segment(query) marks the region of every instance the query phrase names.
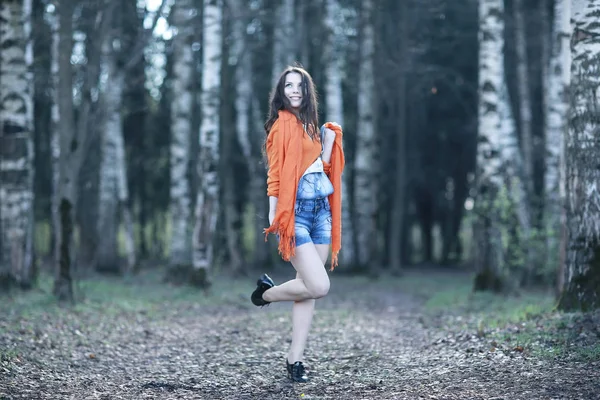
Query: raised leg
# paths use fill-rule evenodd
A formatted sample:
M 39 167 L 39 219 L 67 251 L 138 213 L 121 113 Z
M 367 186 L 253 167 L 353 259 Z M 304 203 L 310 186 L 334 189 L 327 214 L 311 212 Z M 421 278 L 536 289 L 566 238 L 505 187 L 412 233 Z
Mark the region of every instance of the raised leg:
M 310 242 L 296 248 L 296 255 L 292 257 L 291 262 L 298 274 L 296 278 L 274 287 L 264 292 L 263 299 L 269 302 L 288 301 L 298 301 L 310 299 L 315 299 L 323 297 L 328 293 L 330 284 L 329 278 L 324 266 L 328 251 L 328 245 L 316 245 Z M 325 262 L 322 260 L 325 256 Z

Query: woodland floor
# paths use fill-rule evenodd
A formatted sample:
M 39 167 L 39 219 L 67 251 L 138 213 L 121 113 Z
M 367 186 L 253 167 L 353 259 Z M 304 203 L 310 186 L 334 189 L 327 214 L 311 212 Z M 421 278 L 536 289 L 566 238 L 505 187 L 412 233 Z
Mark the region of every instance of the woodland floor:
M 305 360 L 311 380 L 305 384 L 290 384 L 285 375 L 284 359 L 290 336 L 290 303 L 282 303 L 263 308 L 253 307 L 248 300 L 255 278 L 218 281 L 209 293 L 159 284 L 158 276 L 141 276 L 128 285 L 117 279 L 102 278 L 78 282 L 79 305 L 60 309 L 52 300 L 49 281 L 31 293 L 0 296 L 0 399 L 462 399 L 600 399 L 600 314 L 564 314 L 553 311 L 549 294 L 525 295 L 515 298 L 469 294 L 470 276 L 430 270 L 374 280 L 333 274 L 331 294 L 318 302 Z M 292 274 L 272 273 L 279 282 Z

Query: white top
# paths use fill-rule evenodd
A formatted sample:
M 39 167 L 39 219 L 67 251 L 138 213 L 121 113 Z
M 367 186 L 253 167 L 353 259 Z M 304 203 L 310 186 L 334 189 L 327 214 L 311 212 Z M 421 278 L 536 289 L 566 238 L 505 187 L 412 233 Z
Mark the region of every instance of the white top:
M 324 166 L 321 157 L 318 157 L 306 170 L 303 174 L 302 176 L 312 173 L 320 172 L 324 172 Z

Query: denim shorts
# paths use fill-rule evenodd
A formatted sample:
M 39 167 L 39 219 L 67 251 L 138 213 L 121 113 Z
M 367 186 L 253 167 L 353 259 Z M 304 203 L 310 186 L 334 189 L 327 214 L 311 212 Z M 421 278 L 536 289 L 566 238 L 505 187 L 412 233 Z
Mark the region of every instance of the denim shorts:
M 327 197 L 324 198 L 307 200 L 296 199 L 295 207 L 295 226 L 296 246 L 311 242 L 315 244 L 331 244 L 332 221 L 330 205 Z

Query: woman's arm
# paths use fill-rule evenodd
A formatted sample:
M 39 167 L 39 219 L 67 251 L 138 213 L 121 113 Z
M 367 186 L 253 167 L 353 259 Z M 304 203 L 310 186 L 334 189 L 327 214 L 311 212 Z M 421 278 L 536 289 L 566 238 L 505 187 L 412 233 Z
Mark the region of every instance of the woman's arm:
M 279 193 L 280 181 L 280 168 L 283 162 L 282 157 L 283 151 L 283 143 L 282 136 L 278 128 L 278 121 L 275 121 L 268 138 L 267 143 L 266 150 L 269 168 L 267 174 L 267 194 L 269 198 L 269 225 L 271 225 L 275 217 Z
M 279 196 L 280 177 L 280 171 L 283 161 L 282 159 L 283 153 L 282 149 L 283 145 L 283 141 L 278 128 L 278 121 L 276 121 L 271 129 L 271 131 L 267 140 L 266 148 L 266 152 L 268 164 L 267 179 L 267 195 L 277 197 Z
M 269 225 L 272 225 L 273 221 L 275 217 L 277 207 L 278 197 L 273 196 L 269 196 Z

